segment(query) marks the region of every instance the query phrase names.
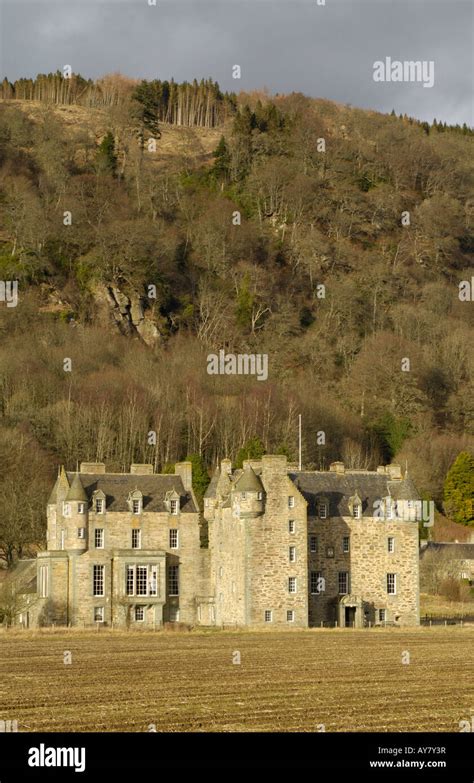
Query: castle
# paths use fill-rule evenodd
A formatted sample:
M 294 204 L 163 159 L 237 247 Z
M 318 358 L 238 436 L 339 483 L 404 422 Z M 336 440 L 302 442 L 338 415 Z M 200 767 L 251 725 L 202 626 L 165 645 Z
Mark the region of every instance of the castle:
M 47 549 L 37 554 L 35 597 L 22 619 L 23 624 L 105 625 L 158 628 L 167 622 L 180 622 L 195 626 L 301 627 L 331 625 L 356 627 L 388 623 L 411 626 L 419 623 L 418 550 L 418 517 L 410 512 L 419 497 L 411 481 L 396 465 L 382 466 L 375 471 L 347 470 L 342 462 L 333 463 L 328 471 L 301 471 L 288 464 L 285 456 L 268 455 L 257 461 L 245 461 L 242 469 L 233 470 L 230 460 L 223 459 L 205 494 L 203 521 L 192 487 L 192 463 L 176 463 L 174 474 L 154 474 L 152 465 L 132 464 L 129 473 L 107 473 L 104 463 L 82 463 L 77 473 L 61 469 L 47 505 Z

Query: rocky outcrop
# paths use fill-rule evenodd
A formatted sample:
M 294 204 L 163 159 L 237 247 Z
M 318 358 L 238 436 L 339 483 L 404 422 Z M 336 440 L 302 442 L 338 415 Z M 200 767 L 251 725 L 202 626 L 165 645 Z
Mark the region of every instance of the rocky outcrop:
M 137 336 L 148 345 L 153 346 L 159 342 L 161 338 L 160 332 L 150 316 L 145 298 L 136 293 L 126 294 L 116 286 L 100 284 L 95 287 L 93 294 L 95 301 L 99 308 L 106 311 L 109 319 L 119 330 L 123 334 L 129 336 Z

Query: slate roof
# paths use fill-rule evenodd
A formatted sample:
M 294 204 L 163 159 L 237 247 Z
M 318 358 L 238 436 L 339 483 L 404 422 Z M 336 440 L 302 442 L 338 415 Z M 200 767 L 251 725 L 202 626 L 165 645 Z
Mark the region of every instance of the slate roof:
M 474 560 L 474 544 L 468 543 L 434 542 L 427 542 L 429 543 L 420 550 L 420 556 L 423 557 L 427 551 L 442 551 L 443 549 L 451 553 L 457 558 L 461 560 Z
M 80 480 L 90 502 L 95 490 L 102 490 L 106 497 L 106 510 L 114 512 L 129 512 L 127 501 L 129 493 L 137 489 L 143 494 L 143 511 L 148 512 L 167 512 L 164 502 L 167 493 L 175 490 L 180 497 L 180 508 L 183 513 L 194 513 L 198 511 L 193 501 L 191 494 L 185 490 L 180 476 L 172 474 L 152 474 L 148 475 L 132 474 L 118 474 L 112 473 L 96 474 L 80 473 Z M 71 483 L 75 474 L 71 472 L 66 475 Z
M 329 503 L 329 509 L 328 516 L 350 516 L 350 512 L 348 502 L 357 492 L 362 501 L 362 515 L 372 516 L 374 502 L 383 498 L 390 496 L 396 500 L 414 500 L 421 499 L 411 479 L 390 480 L 390 476 L 366 471 L 347 471 L 343 474 L 338 474 L 330 471 L 320 472 L 302 472 L 290 472 L 289 477 L 307 501 L 308 505 L 308 517 L 316 514 L 318 501 L 325 497 Z
M 259 492 L 263 491 L 263 485 L 250 465 L 247 465 L 245 469 L 234 485 L 234 489 L 239 492 Z

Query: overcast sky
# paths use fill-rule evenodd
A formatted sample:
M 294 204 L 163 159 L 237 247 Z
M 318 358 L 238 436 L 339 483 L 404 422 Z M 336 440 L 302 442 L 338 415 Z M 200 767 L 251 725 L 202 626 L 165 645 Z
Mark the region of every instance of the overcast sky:
M 174 78 L 178 81 L 211 76 L 225 90 L 264 88 L 281 93 L 295 91 L 361 107 L 407 114 L 431 121 L 435 117 L 449 123 L 466 122 L 473 126 L 473 2 L 469 0 L 326 0 L 326 6 L 318 6 L 317 0 L 157 0 L 157 7 L 150 7 L 147 0 L 0 0 L 0 73 L 10 79 L 61 69 L 66 63 L 84 76 L 94 78 L 116 70 L 134 78 Z M 434 61 L 434 86 L 428 89 L 419 83 L 376 83 L 373 79 L 373 62 L 384 59 Z M 232 79 L 232 65 L 241 65 L 242 79 Z

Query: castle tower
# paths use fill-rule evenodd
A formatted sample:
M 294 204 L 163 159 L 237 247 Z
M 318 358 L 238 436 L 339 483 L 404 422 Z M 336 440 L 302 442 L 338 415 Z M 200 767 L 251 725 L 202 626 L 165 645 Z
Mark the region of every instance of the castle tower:
M 65 549 L 79 550 L 83 551 L 87 548 L 88 534 L 87 536 L 88 518 L 88 498 L 80 479 L 79 473 L 75 473 L 69 490 L 65 498 L 63 512 L 63 516 L 65 523 Z
M 247 463 L 242 474 L 236 482 L 232 490 L 232 505 L 234 514 L 242 519 L 253 519 L 258 517 L 263 514 L 264 508 L 264 489 L 261 480 L 256 474 L 251 465 Z

